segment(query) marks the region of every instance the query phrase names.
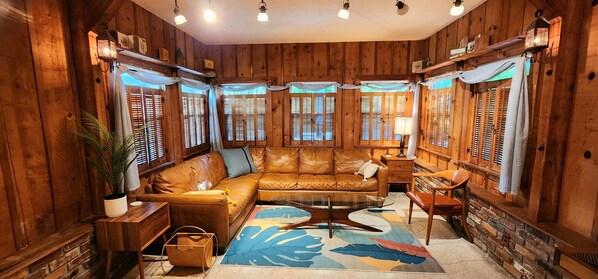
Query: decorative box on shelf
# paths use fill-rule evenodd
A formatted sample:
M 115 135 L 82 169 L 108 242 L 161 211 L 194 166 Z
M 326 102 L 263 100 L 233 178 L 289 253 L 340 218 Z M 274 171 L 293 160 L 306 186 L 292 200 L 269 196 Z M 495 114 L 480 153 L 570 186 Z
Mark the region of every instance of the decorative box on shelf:
M 113 37 L 117 40 L 117 45 L 122 48 L 127 49 L 134 49 L 133 35 L 127 35 L 116 30 L 111 30 L 110 32 Z
M 136 35 L 133 35 L 134 49 L 136 51 L 142 54 L 147 54 L 147 42 L 145 38 L 142 38 Z

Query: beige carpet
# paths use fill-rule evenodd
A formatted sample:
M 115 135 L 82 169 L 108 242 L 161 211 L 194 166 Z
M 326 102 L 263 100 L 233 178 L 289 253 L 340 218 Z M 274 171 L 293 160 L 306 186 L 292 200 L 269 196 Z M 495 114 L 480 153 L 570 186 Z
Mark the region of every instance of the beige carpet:
M 398 272 L 382 272 L 345 270 L 326 270 L 265 267 L 253 267 L 216 264 L 208 274 L 207 278 L 257 278 L 261 279 L 280 278 L 310 278 L 327 277 L 348 279 L 357 278 L 481 278 L 511 278 L 511 276 L 481 251 L 473 244 L 458 236 L 443 218 L 437 216 L 434 220 L 431 237 L 430 244 L 426 247 L 431 254 L 445 270 L 446 274 L 429 274 Z M 166 261 L 164 267 L 168 274 L 162 271 L 159 261 L 146 261 L 145 278 L 206 278 L 200 269 L 182 268 L 173 268 Z M 415 236 L 424 244 L 425 239 L 427 215 L 423 211 L 414 208 L 411 229 Z M 406 222 L 409 201 L 403 193 L 391 192 L 390 197 L 396 202 L 389 207 L 397 211 Z M 138 268 L 134 267 L 124 278 L 138 278 Z

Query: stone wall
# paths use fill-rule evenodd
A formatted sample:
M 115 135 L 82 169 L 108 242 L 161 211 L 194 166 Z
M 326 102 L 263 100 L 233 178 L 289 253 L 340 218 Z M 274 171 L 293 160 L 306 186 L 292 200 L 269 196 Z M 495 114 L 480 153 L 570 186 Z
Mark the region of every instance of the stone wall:
M 45 278 L 103 278 L 105 273 L 106 261 L 106 251 L 97 251 L 94 230 L 93 231 L 65 244 L 65 245 L 49 255 L 37 261 L 26 268 L 11 276 L 13 278 L 24 278 L 28 279 Z M 118 278 L 123 271 L 130 270 L 136 263 L 136 258 L 130 253 L 113 253 L 111 272 L 111 277 Z
M 562 274 L 552 266 L 554 259 L 556 240 L 550 236 L 543 233 L 532 226 L 522 222 L 503 211 L 482 200 L 474 195 L 469 195 L 469 209 L 467 221 L 475 245 L 485 252 L 493 260 L 516 278 L 562 278 Z M 430 192 L 428 185 L 442 186 L 447 184 L 443 179 L 424 177 L 416 179 L 416 187 L 419 191 Z M 416 165 L 415 172 L 429 172 L 428 170 Z M 460 216 L 456 216 L 455 220 L 460 220 Z

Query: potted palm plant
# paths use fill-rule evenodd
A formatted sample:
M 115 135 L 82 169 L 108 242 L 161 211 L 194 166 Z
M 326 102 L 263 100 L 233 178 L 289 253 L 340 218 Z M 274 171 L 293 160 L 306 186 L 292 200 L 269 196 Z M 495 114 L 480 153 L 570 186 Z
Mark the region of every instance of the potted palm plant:
M 111 193 L 104 197 L 104 208 L 106 216 L 111 217 L 117 217 L 127 213 L 127 198 L 124 192 L 124 174 L 131 164 L 136 161 L 138 153 L 135 153 L 135 147 L 134 138 L 143 128 L 143 127 L 135 131 L 130 135 L 120 139 L 99 120 L 95 116 L 83 111 L 83 123 L 79 128 L 78 136 L 84 139 L 96 156 L 88 157 L 89 164 L 103 177 L 105 181 L 110 187 Z M 134 153 L 136 156 L 129 156 Z

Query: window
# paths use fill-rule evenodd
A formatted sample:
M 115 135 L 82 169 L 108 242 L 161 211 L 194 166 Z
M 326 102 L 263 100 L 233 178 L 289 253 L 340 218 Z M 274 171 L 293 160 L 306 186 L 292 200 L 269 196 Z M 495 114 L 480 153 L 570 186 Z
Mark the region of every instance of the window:
M 291 145 L 334 145 L 335 135 L 335 110 L 336 86 L 334 85 L 318 90 L 312 90 L 302 89 L 292 85 L 290 89 L 291 115 Z
M 128 104 L 131 115 L 132 126 L 133 130 L 137 130 L 145 125 L 143 132 L 137 134 L 135 138 L 135 149 L 138 154 L 137 163 L 140 171 L 144 171 L 158 166 L 166 162 L 166 156 L 167 151 L 164 136 L 164 111 L 163 100 L 164 87 L 153 85 L 140 81 L 125 73 L 121 76 L 126 88 Z
M 424 132 L 423 137 L 423 146 L 433 150 L 448 153 L 450 134 L 451 106 L 453 101 L 452 88 L 452 80 L 448 79 L 439 82 L 429 87 L 424 87 L 423 94 L 423 99 L 424 101 L 422 113 L 425 127 L 423 127 Z
M 384 145 L 393 144 L 398 145 L 400 141 L 400 135 L 394 135 L 394 123 L 395 117 L 406 117 L 411 116 L 412 102 L 408 97 L 407 88 L 397 91 L 383 91 L 375 90 L 364 85 L 361 90 L 360 130 L 359 145 Z
M 208 131 L 207 98 L 206 91 L 199 90 L 194 88 L 183 85 L 181 85 L 181 94 L 182 102 L 183 118 L 185 149 L 187 154 L 207 149 L 209 145 L 208 142 Z
M 506 122 L 507 104 L 510 89 L 511 79 L 506 80 L 487 82 L 474 85 L 474 92 L 476 93 L 471 99 L 472 114 L 471 129 L 469 152 L 471 162 L 481 166 L 485 166 L 498 171 L 502 162 L 502 153 L 504 137 L 504 131 Z
M 266 113 L 266 98 L 267 94 L 265 86 L 257 88 L 239 91 L 235 91 L 223 89 L 223 99 L 224 135 L 223 143 L 227 146 L 262 145 L 266 145 L 265 125 Z

